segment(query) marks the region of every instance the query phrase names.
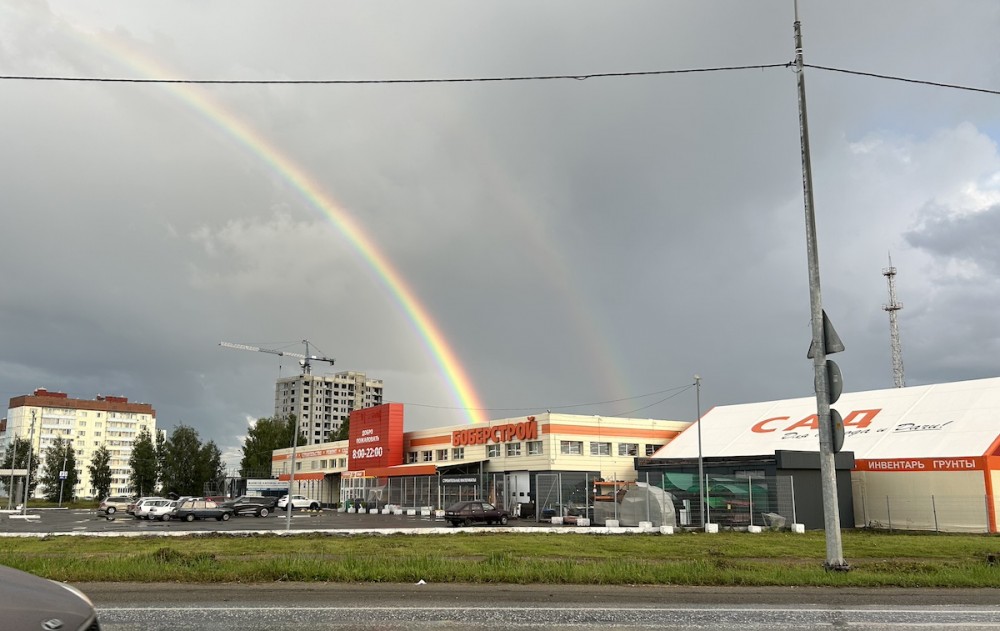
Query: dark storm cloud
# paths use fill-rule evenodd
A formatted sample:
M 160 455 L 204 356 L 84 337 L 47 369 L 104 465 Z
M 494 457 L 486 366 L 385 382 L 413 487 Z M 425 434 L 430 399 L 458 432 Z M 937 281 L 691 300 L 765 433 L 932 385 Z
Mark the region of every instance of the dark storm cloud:
M 250 418 L 272 412 L 274 379 L 299 370 L 271 356 L 219 349 L 220 339 L 297 350 L 306 337 L 345 369 L 359 369 L 386 380 L 386 398 L 406 402 L 409 428 L 464 422 L 465 416 L 417 329 L 366 255 L 273 164 L 274 151 L 296 164 L 347 218 L 358 223 L 443 332 L 494 417 L 640 395 L 687 384 L 701 373 L 705 406 L 810 394 L 808 298 L 794 73 L 775 69 L 702 75 L 429 86 L 219 86 L 194 88 L 220 105 L 223 116 L 212 118 L 164 86 L 2 82 L 6 125 L 0 127 L 0 202 L 5 238 L 0 254 L 0 390 L 12 397 L 42 386 L 83 397 L 119 393 L 154 405 L 164 429 L 184 421 L 224 447 L 236 448 Z M 0 22 L 0 73 L 139 76 L 130 54 L 149 57 L 179 76 L 198 78 L 421 78 L 630 71 L 784 62 L 791 59 L 791 4 L 770 0 L 757 3 L 433 2 L 395 4 L 322 2 L 253 7 L 224 2 L 172 4 L 155 10 L 130 2 L 57 2 L 5 5 Z M 849 349 L 839 358 L 851 390 L 890 386 L 884 267 L 891 251 L 906 308 L 900 314 L 908 376 L 922 383 L 998 374 L 991 316 L 997 309 L 995 252 L 999 160 L 990 130 L 1000 129 L 994 99 L 809 70 L 808 87 L 825 305 Z M 982 85 L 995 84 L 995 63 L 988 55 L 1000 18 L 993 2 L 929 3 L 916 12 L 906 3 L 801 3 L 808 62 Z M 686 395 L 571 408 L 582 412 L 690 419 L 695 403 Z M 258 133 L 267 147 L 249 148 L 225 129 L 233 120 Z M 949 208 L 949 215 L 921 215 L 926 208 Z

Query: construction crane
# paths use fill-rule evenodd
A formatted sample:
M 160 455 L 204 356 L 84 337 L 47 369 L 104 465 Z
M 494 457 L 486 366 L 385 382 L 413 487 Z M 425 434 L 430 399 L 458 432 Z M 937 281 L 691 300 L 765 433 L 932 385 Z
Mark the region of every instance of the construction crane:
M 263 348 L 254 346 L 223 341 L 218 345 L 228 348 L 274 354 L 280 356 L 286 356 L 298 358 L 303 370 L 303 376 L 309 375 L 312 361 L 328 362 L 332 366 L 336 360 L 309 354 L 309 340 L 301 340 L 305 347 L 305 355 L 300 354 Z M 295 477 L 295 468 L 294 463 L 290 470 L 287 491 L 288 502 L 287 504 L 286 531 L 290 531 L 293 504 L 292 500 Z M 293 433 L 292 441 L 291 462 L 296 463 L 299 432 L 297 428 Z
M 301 340 L 305 347 L 305 355 L 301 354 L 289 352 L 262 348 L 254 346 L 223 341 L 219 343 L 220 346 L 233 349 L 267 353 L 283 356 L 298 358 L 303 371 L 303 375 L 309 375 L 311 372 L 311 361 L 326 362 L 333 366 L 336 360 L 309 354 L 309 346 L 310 342 L 307 340 Z

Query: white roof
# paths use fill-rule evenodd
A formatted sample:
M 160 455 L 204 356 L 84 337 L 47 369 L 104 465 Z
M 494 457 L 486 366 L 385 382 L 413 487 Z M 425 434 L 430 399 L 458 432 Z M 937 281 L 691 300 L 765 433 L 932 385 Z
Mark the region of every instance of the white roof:
M 843 394 L 832 407 L 840 412 L 845 422 L 845 440 L 843 450 L 854 452 L 856 459 L 959 457 L 982 456 L 996 450 L 1000 440 L 1000 377 L 978 380 Z M 659 458 L 689 458 L 698 456 L 698 428 L 700 424 L 703 457 L 768 455 L 777 450 L 819 451 L 815 396 L 796 399 L 715 407 L 653 456 Z

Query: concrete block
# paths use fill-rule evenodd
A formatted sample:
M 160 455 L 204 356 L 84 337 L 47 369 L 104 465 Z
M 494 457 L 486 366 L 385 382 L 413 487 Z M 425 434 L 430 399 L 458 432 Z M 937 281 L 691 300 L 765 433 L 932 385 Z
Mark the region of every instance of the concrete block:
M 638 525 L 641 531 L 642 530 L 649 530 L 653 528 L 653 526 L 652 522 L 648 521 L 640 521 Z
M 585 518 L 581 517 L 577 519 L 576 524 L 578 526 L 584 527 L 588 527 L 590 526 L 590 522 L 589 518 Z
M 352 507 L 347 508 L 347 511 L 345 511 L 349 514 L 353 514 L 357 512 L 356 508 L 352 506 Z
M 423 516 L 430 516 L 431 514 L 431 510 L 427 508 L 422 508 L 420 511 L 420 515 Z
M 719 532 L 719 524 L 715 523 L 704 523 L 704 532 L 707 533 L 714 534 Z
M 404 513 L 403 509 L 398 507 L 397 507 L 392 510 L 394 515 L 403 515 Z
M 805 534 L 805 528 L 804 524 L 798 523 L 794 523 L 790 526 L 793 533 L 801 534 Z
M 385 515 L 389 515 L 391 513 L 391 509 L 387 507 L 386 507 L 381 510 L 381 514 Z
M 620 526 L 620 522 L 619 520 L 609 519 L 611 520 L 606 520 L 605 526 L 610 529 L 611 528 L 619 528 Z
M 750 533 L 757 534 L 762 532 L 762 527 L 757 525 L 749 525 L 746 532 Z
M 377 514 L 379 513 L 379 509 L 375 508 L 372 508 L 368 510 L 369 514 Z
M 406 511 L 406 515 L 411 516 L 415 516 L 417 512 L 416 509 L 407 509 Z
M 552 516 L 551 521 L 552 525 L 562 525 L 564 522 L 563 517 L 559 516 Z
M 673 535 L 675 530 L 674 526 L 666 525 L 660 526 L 660 533 L 666 535 Z

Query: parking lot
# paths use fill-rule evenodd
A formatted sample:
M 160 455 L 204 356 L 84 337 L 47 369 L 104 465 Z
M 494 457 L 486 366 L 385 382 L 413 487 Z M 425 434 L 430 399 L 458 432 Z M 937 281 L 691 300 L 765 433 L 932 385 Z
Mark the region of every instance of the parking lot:
M 180 534 L 214 532 L 284 532 L 289 522 L 284 512 L 265 517 L 235 517 L 227 521 L 199 520 L 190 522 L 173 520 L 169 522 L 141 520 L 120 512 L 110 517 L 93 510 L 43 509 L 28 511 L 28 519 L 22 519 L 18 515 L 0 514 L 0 535 L 33 535 L 38 533 L 61 534 L 105 533 L 138 534 Z M 298 531 L 331 530 L 449 529 L 449 523 L 431 516 L 382 514 L 349 514 L 330 510 L 317 512 L 293 511 L 289 529 Z M 549 527 L 551 524 L 539 524 L 532 520 L 511 519 L 505 529 Z M 471 526 L 470 530 L 483 529 L 486 526 Z

